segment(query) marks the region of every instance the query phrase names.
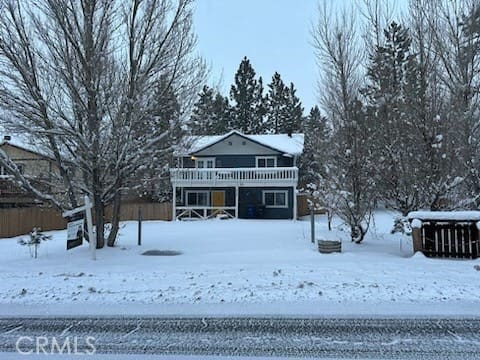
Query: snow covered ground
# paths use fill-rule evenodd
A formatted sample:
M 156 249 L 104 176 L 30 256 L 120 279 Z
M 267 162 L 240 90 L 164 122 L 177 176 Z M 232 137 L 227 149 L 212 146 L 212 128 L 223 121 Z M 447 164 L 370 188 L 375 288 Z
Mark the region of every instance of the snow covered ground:
M 152 221 L 143 223 L 143 246 L 137 246 L 137 222 L 123 223 L 117 247 L 97 250 L 97 261 L 91 260 L 87 245 L 66 252 L 66 231 L 51 232 L 53 240 L 41 244 L 38 260 L 31 258 L 27 248 L 17 244 L 18 238 L 0 240 L 0 315 L 19 314 L 113 314 L 146 313 L 183 315 L 193 313 L 218 314 L 351 314 L 387 315 L 403 314 L 422 315 L 434 313 L 480 315 L 480 261 L 429 259 L 420 254 L 412 256 L 411 238 L 390 234 L 394 215 L 384 211 L 376 213 L 375 222 L 362 245 L 352 244 L 348 239 L 348 234 L 340 231 L 328 232 L 325 217 L 317 218 L 317 238 L 332 239 L 342 237 L 342 254 L 320 254 L 310 240 L 309 221 L 257 220 L 221 220 L 170 222 Z M 141 256 L 142 251 L 155 250 L 180 250 L 180 256 Z

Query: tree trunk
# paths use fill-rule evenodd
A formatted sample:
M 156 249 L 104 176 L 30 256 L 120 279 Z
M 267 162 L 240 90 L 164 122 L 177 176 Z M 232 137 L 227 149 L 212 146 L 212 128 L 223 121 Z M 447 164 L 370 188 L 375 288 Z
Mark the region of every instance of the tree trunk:
M 93 199 L 94 201 L 94 211 L 96 230 L 96 248 L 99 249 L 103 248 L 105 244 L 104 233 L 104 210 L 105 210 L 101 195 L 102 191 L 101 192 L 102 187 L 98 169 L 94 168 L 92 176 Z
M 115 246 L 115 242 L 118 234 L 120 218 L 121 202 L 121 194 L 119 190 L 115 195 L 114 197 L 112 210 L 111 227 L 110 233 L 107 242 L 107 246 L 111 247 Z
M 363 241 L 367 231 L 368 230 L 364 229 L 362 225 L 352 225 L 351 228 L 351 241 L 357 243 L 355 244 L 359 244 Z
M 104 208 L 102 203 L 101 202 L 99 203 L 95 202 L 94 211 L 96 230 L 96 248 L 99 249 L 103 248 L 105 244 L 104 237 Z M 96 199 L 96 197 L 93 198 Z

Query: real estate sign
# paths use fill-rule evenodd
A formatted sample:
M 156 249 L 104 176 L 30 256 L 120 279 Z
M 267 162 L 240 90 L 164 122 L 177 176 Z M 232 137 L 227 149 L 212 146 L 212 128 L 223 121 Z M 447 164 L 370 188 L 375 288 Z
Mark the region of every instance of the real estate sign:
M 96 248 L 96 239 L 93 232 L 93 225 L 91 213 L 92 204 L 88 196 L 84 195 L 84 205 L 68 211 L 63 212 L 62 216 L 69 219 L 67 229 L 67 250 L 81 245 L 84 237 L 89 243 L 93 261 L 97 258 L 95 252 Z M 86 219 L 86 229 L 85 226 L 85 221 Z
M 72 220 L 67 223 L 67 250 L 77 247 L 82 245 L 83 240 L 84 228 L 84 224 L 85 222 L 83 217 L 76 220 Z

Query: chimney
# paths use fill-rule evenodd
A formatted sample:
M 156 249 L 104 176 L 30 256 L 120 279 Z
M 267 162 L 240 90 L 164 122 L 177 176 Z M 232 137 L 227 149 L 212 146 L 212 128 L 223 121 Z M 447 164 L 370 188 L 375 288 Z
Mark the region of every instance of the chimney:
M 10 141 L 11 140 L 11 136 L 9 135 L 5 135 L 4 137 L 4 141 Z

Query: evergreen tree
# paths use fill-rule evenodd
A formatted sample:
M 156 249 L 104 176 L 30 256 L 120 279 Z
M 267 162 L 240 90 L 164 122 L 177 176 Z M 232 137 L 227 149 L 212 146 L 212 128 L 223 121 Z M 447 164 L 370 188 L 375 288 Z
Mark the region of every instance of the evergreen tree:
M 305 119 L 302 125 L 302 131 L 304 135 L 304 150 L 299 162 L 299 171 L 300 183 L 302 187 L 306 187 L 309 184 L 317 184 L 322 172 L 323 166 L 326 162 L 331 132 L 329 126 L 328 126 L 326 117 L 322 116 L 318 106 L 314 106 L 310 111 L 309 115 Z
M 208 125 L 206 124 L 211 124 L 214 110 L 213 111 L 214 93 L 213 89 L 206 85 L 202 89 L 198 96 L 198 101 L 194 105 L 191 118 L 190 119 L 190 124 L 189 124 L 192 134 L 196 135 L 207 134 L 205 129 Z
M 209 87 L 205 85 L 199 95 L 199 100 L 195 103 L 192 115 L 190 119 L 190 126 L 192 134 L 197 135 L 216 135 L 225 133 L 230 130 L 230 123 L 231 111 L 228 99 Z
M 267 96 L 267 110 L 266 131 L 274 133 L 288 133 L 297 132 L 301 129 L 303 116 L 303 108 L 299 99 L 296 95 L 296 90 L 292 82 L 289 87 L 285 85 L 279 73 L 275 72 L 272 78 L 272 82 L 268 85 L 269 89 Z
M 235 103 L 232 109 L 232 128 L 243 132 L 247 134 L 264 133 L 264 118 L 266 113 L 264 96 L 263 95 L 263 82 L 261 76 L 257 81 L 255 78 L 255 72 L 248 59 L 244 57 L 235 76 L 235 81 L 231 88 L 230 93 L 231 98 Z
M 138 134 L 146 134 L 150 132 L 161 130 L 163 132 L 168 131 L 168 136 L 164 138 L 165 148 L 154 151 L 148 164 L 138 169 L 128 184 L 130 188 L 136 190 L 137 195 L 156 201 L 169 201 L 171 197 L 171 186 L 169 178 L 169 168 L 173 166 L 174 161 L 172 148 L 185 134 L 180 120 L 181 116 L 181 108 L 176 94 L 168 84 L 168 79 L 163 77 L 155 91 L 156 106 L 152 107 L 153 111 L 150 113 L 148 118 L 138 124 L 136 130 Z
M 294 87 L 293 83 L 290 83 L 290 87 L 287 90 L 287 105 L 285 110 L 286 114 L 286 122 L 283 123 L 279 130 L 282 133 L 291 133 L 300 131 L 302 126 L 303 118 L 303 108 L 300 99 L 296 95 L 296 90 Z
M 214 117 L 211 125 L 211 129 L 209 133 L 218 135 L 223 134 L 231 130 L 231 124 L 232 110 L 228 98 L 224 96 L 217 92 L 214 99 L 213 106 L 213 113 Z
M 272 82 L 268 85 L 267 104 L 266 130 L 271 133 L 281 133 L 280 129 L 283 124 L 287 123 L 286 112 L 285 110 L 288 97 L 288 89 L 285 85 L 279 73 L 275 72 L 272 78 Z
M 411 54 L 411 40 L 407 30 L 393 21 L 384 31 L 385 43 L 377 46 L 371 57 L 371 61 L 367 74 L 369 84 L 365 90 L 369 104 L 369 116 L 374 119 L 376 125 L 374 129 L 372 145 L 379 160 L 377 169 L 380 176 L 378 186 L 380 196 L 387 204 L 400 211 L 405 215 L 412 210 L 418 208 L 420 199 L 414 189 L 419 178 L 417 172 L 419 168 L 415 164 L 417 154 L 412 151 L 414 144 L 411 143 L 416 135 L 413 124 L 415 120 L 412 116 L 414 104 L 417 100 L 417 69 L 414 55 Z

